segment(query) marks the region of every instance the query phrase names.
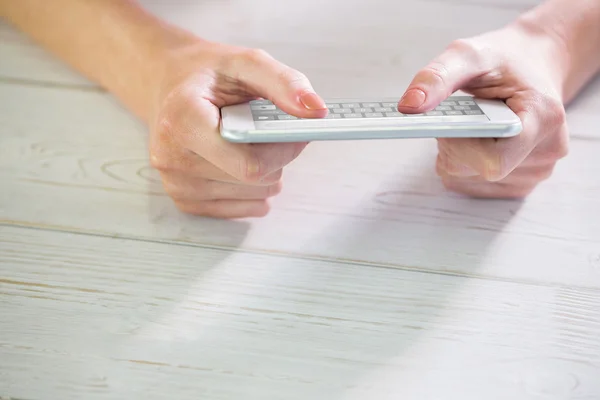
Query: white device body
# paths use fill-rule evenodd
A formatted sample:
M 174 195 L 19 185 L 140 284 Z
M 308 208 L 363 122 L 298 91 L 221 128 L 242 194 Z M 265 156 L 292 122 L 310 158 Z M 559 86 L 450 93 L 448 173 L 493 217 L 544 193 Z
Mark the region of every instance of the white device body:
M 471 98 L 483 113 L 479 115 L 447 115 L 441 116 L 419 115 L 397 117 L 332 119 L 323 118 L 309 119 L 255 121 L 249 103 L 226 106 L 221 109 L 221 136 L 230 142 L 249 143 L 303 142 L 326 140 L 355 140 L 417 138 L 459 138 L 472 137 L 483 138 L 487 137 L 502 138 L 518 135 L 522 129 L 521 120 L 503 101 L 497 100 Z M 399 99 L 329 99 L 326 103 L 363 103 L 371 101 L 380 102 L 397 103 Z M 446 100 L 452 100 L 452 96 Z

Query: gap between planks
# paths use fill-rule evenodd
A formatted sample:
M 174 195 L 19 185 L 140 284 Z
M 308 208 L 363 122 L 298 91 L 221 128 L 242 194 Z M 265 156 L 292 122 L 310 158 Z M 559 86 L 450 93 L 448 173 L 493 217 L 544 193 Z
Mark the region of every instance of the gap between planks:
M 571 289 L 578 289 L 600 293 L 600 289 L 592 287 L 576 285 L 565 285 L 549 283 L 542 283 L 531 280 L 519 278 L 519 279 L 477 275 L 450 271 L 442 271 L 405 265 L 361 261 L 349 259 L 320 256 L 303 255 L 298 253 L 290 253 L 271 250 L 239 248 L 190 242 L 186 241 L 163 240 L 137 236 L 110 234 L 94 231 L 83 231 L 77 228 L 71 228 L 3 220 L 0 220 L 0 227 L 15 228 L 76 235 L 106 238 L 129 241 L 161 244 L 227 252 L 282 257 L 297 260 L 323 262 L 390 270 L 395 270 L 444 276 L 510 283 L 516 283 L 536 287 Z

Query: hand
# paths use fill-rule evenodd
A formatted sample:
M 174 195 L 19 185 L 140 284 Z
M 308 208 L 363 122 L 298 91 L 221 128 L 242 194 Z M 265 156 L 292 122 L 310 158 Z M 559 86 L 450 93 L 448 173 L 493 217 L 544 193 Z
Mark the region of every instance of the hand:
M 233 144 L 222 139 L 219 132 L 220 107 L 259 98 L 269 99 L 287 113 L 304 118 L 324 117 L 328 112 L 323 100 L 315 93 L 308 80 L 303 74 L 277 61 L 263 51 L 202 42 L 174 52 L 164 74 L 165 78 L 159 94 L 151 131 L 150 148 L 151 163 L 160 173 L 164 187 L 181 211 L 188 213 L 219 218 L 263 217 L 269 210 L 267 199 L 279 193 L 281 189 L 282 169 L 300 154 L 307 143 L 265 144 Z
M 438 153 L 436 170 L 446 187 L 454 191 L 475 197 L 516 198 L 527 196 L 541 182 L 551 176 L 556 162 L 567 154 L 569 138 L 562 99 L 562 85 L 559 68 L 561 59 L 560 44 L 548 36 L 538 35 L 522 26 L 514 24 L 503 29 L 464 40 L 455 41 L 439 56 L 432 61 L 416 75 L 399 103 L 399 111 L 405 113 L 428 112 L 458 89 L 477 97 L 502 99 L 522 119 L 523 131 L 517 137 L 497 139 L 490 138 L 482 139 L 438 139 Z

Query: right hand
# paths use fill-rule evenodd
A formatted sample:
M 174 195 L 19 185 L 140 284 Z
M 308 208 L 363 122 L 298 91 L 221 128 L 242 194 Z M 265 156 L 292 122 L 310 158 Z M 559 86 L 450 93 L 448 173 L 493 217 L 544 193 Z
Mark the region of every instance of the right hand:
M 268 99 L 289 114 L 303 118 L 320 118 L 328 114 L 323 100 L 315 93 L 308 79 L 301 73 L 277 61 L 263 51 L 197 41 L 189 46 L 175 50 L 170 56 L 157 97 L 156 108 L 151 120 L 150 155 L 151 163 L 160 173 L 164 188 L 181 211 L 197 215 L 220 218 L 262 217 L 270 211 L 267 199 L 279 193 L 283 168 L 300 154 L 307 143 L 259 144 L 236 144 L 228 142 L 219 135 L 220 107 L 260 98 Z

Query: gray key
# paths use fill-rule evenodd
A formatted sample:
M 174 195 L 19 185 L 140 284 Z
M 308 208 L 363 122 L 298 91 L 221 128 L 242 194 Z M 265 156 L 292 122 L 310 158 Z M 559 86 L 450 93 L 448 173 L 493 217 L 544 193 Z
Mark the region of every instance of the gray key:
M 334 108 L 340 108 L 340 104 L 333 103 L 331 104 L 328 103 L 326 104 L 327 108 L 331 109 Z
M 463 112 L 461 111 L 446 111 L 446 115 L 451 115 L 449 116 L 456 115 L 463 115 Z
M 360 107 L 360 105 L 356 103 L 345 103 L 341 104 L 342 108 L 346 108 L 344 109 L 351 108 L 356 108 Z
M 274 105 L 251 105 L 251 109 L 254 110 L 276 110 L 276 106 Z
M 348 114 L 344 114 L 344 117 L 347 118 L 361 118 L 364 116 L 360 113 L 350 113 Z
M 279 110 L 265 110 L 267 111 L 261 111 L 253 113 L 256 115 L 277 115 L 284 114 L 283 111 Z
M 255 120 L 263 121 L 261 120 L 273 120 L 276 118 L 272 115 L 260 115 L 255 118 Z
M 403 115 L 402 113 L 398 112 L 387 112 L 384 114 L 388 117 L 402 117 Z
M 470 110 L 470 107 L 468 106 L 453 106 L 454 110 Z
M 352 110 L 347 108 L 341 108 L 337 109 L 332 110 L 336 113 L 345 114 L 352 113 Z
M 343 118 L 343 114 L 330 113 L 324 118 L 329 119 L 338 119 Z
M 272 104 L 272 102 L 268 100 L 253 100 L 250 102 L 251 106 L 254 105 L 259 105 Z
M 447 106 L 453 106 L 457 104 L 455 101 L 444 101 L 440 103 L 442 104 L 440 105 Z
M 452 107 L 448 106 L 439 106 L 434 109 L 437 111 L 451 111 L 452 109 Z
M 355 108 L 354 111 L 356 113 L 372 113 L 373 111 L 373 109 L 371 108 Z
M 375 110 L 373 111 L 378 112 L 393 112 L 394 110 L 393 108 L 389 107 L 378 107 L 373 109 Z
M 386 107 L 387 109 L 387 107 L 395 109 L 398 105 L 397 103 L 390 103 L 384 102 L 383 104 L 382 102 L 382 107 Z
M 383 117 L 383 114 L 381 113 L 365 113 L 365 117 L 368 118 L 379 118 Z
M 469 110 L 464 112 L 466 113 L 464 114 L 469 115 L 479 115 L 484 114 L 479 110 Z
M 427 116 L 442 116 L 445 114 L 441 111 L 431 111 L 426 113 Z
M 459 105 L 468 106 L 472 106 L 476 104 L 472 101 L 458 101 Z
M 371 108 L 380 107 L 380 104 L 378 103 L 362 103 L 362 107 L 367 108 Z
M 296 117 L 291 115 L 287 115 L 288 114 L 284 115 L 278 115 L 277 119 L 278 118 L 280 120 L 295 120 L 298 118 Z

